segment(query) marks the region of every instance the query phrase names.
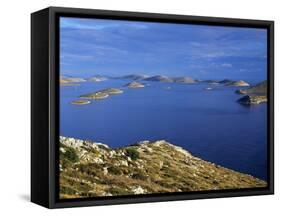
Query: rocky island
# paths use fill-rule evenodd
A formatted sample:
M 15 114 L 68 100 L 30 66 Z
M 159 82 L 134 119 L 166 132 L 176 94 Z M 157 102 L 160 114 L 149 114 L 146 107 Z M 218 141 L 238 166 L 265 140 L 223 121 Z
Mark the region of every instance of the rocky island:
M 92 103 L 88 100 L 77 100 L 70 102 L 75 105 L 84 105 Z
M 238 80 L 240 81 L 232 81 L 225 84 L 225 85 L 230 86 L 239 86 L 237 87 L 242 86 L 250 86 L 250 84 L 242 80 Z
M 239 99 L 238 102 L 245 105 L 253 105 L 257 104 L 266 103 L 267 101 L 267 81 L 262 81 L 264 82 L 259 83 L 256 85 L 247 89 L 245 89 L 237 90 L 236 93 L 241 94 L 247 94 L 247 95 Z
M 79 96 L 80 98 L 85 99 L 93 99 L 97 100 L 107 98 L 109 95 L 114 94 L 120 94 L 124 92 L 120 89 L 116 88 L 107 88 L 99 91 L 93 92 L 95 93 L 90 93 Z
M 108 88 L 104 89 L 98 92 L 101 92 L 107 94 L 119 94 L 123 93 L 123 90 L 116 88 Z
M 132 88 L 141 88 L 145 87 L 145 85 L 141 83 L 134 81 L 133 82 L 126 84 L 125 87 Z
M 105 77 L 99 76 L 95 76 L 90 78 L 89 77 L 88 81 L 93 82 L 99 82 L 107 80 L 107 78 Z
M 156 141 L 144 141 L 125 147 L 113 149 L 104 144 L 64 137 L 60 136 L 60 198 L 77 198 L 101 196 L 112 196 L 136 194 L 165 193 L 163 192 L 180 192 L 199 191 L 229 189 L 261 187 L 266 187 L 267 183 L 264 181 L 247 174 L 240 173 L 206 161 L 194 156 L 184 149 L 168 142 L 164 140 Z
M 109 95 L 109 94 L 101 92 L 93 92 L 95 93 L 90 93 L 79 96 L 80 98 L 85 99 L 96 99 L 94 100 L 104 99 L 108 97 Z
M 60 77 L 60 81 L 59 79 L 60 85 L 61 86 L 75 86 L 79 85 L 80 82 L 85 82 L 86 80 L 82 78 L 69 77 L 61 76 Z

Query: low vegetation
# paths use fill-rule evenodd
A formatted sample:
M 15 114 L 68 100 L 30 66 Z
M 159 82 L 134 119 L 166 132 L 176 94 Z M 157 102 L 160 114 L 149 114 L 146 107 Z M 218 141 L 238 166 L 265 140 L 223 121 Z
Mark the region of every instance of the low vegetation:
M 122 148 L 112 149 L 106 145 L 99 143 L 95 143 L 71 138 L 61 137 L 60 140 L 60 198 L 77 198 L 99 196 L 118 196 L 134 194 L 147 194 L 154 193 L 213 190 L 243 188 L 262 187 L 266 187 L 266 182 L 249 175 L 240 173 L 214 164 L 195 157 L 185 150 L 177 146 L 171 144 L 163 140 L 152 142 L 146 141 Z

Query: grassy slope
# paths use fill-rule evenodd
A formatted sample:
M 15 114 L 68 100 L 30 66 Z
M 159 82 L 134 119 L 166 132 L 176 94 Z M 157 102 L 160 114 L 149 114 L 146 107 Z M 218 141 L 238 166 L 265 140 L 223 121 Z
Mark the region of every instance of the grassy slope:
M 170 192 L 192 191 L 226 189 L 240 188 L 261 187 L 266 186 L 266 182 L 245 174 L 233 171 L 195 157 L 181 148 L 168 143 L 164 141 L 149 142 L 113 150 L 105 146 L 91 143 L 86 141 L 79 141 L 78 147 L 76 141 L 68 142 L 68 139 L 63 139 L 60 144 L 60 194 L 61 198 L 75 198 L 97 196 L 105 196 Z

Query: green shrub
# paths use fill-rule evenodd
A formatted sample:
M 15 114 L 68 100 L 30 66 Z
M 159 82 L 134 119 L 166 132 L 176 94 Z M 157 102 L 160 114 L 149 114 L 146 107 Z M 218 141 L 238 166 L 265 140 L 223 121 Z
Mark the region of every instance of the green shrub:
M 139 157 L 139 153 L 136 149 L 132 148 L 127 148 L 126 151 L 126 156 L 130 157 L 132 160 L 137 160 Z
M 67 148 L 64 154 L 65 158 L 70 161 L 74 163 L 79 161 L 79 158 L 76 152 L 73 148 Z
M 76 190 L 73 189 L 69 187 L 63 186 L 61 186 L 60 189 L 60 193 L 65 194 L 72 195 L 76 193 Z
M 148 179 L 148 176 L 143 173 L 133 173 L 132 176 L 133 179 L 146 180 Z
M 111 193 L 113 195 L 127 195 L 128 193 L 128 191 L 126 189 L 114 187 L 112 187 L 108 189 L 107 192 Z
M 114 166 L 109 166 L 111 167 L 107 167 L 109 168 L 107 169 L 110 174 L 119 175 L 123 174 L 122 173 L 122 172 L 119 168 Z

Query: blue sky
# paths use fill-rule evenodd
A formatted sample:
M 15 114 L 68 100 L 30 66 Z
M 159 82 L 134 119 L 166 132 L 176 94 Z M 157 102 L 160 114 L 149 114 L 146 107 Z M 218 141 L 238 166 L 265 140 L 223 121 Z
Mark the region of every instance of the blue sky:
M 131 74 L 137 74 L 179 76 L 189 76 L 200 79 L 221 79 L 225 78 L 236 79 L 257 79 L 261 80 L 266 79 L 267 56 L 267 33 L 265 29 L 244 28 L 178 24 L 157 23 L 145 22 L 92 19 L 70 18 L 60 18 L 60 66 L 61 74 L 66 75 L 86 77 L 96 75 L 108 75 L 115 76 Z

